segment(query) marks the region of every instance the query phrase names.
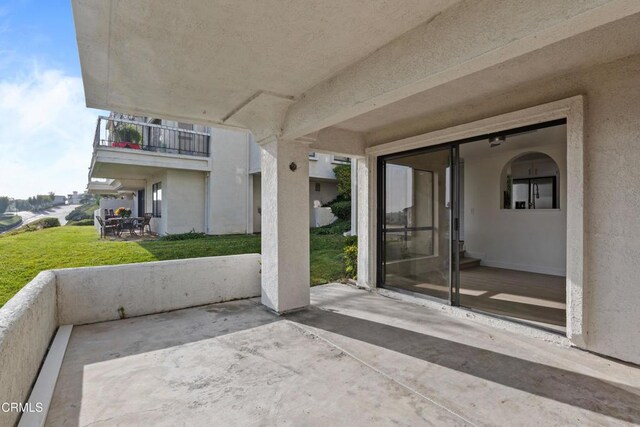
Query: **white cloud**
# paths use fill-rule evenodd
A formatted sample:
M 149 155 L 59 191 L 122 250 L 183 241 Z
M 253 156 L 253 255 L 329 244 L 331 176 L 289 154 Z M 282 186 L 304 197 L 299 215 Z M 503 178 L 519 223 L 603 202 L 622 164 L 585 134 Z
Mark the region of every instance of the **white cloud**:
M 88 169 L 91 157 L 93 137 L 98 111 L 86 109 L 81 78 L 69 76 L 57 70 L 39 70 L 35 64 L 30 74 L 10 81 L 0 81 L 0 195 L 23 198 L 39 193 L 54 191 L 58 194 L 66 194 L 74 190 L 83 191 L 86 185 Z

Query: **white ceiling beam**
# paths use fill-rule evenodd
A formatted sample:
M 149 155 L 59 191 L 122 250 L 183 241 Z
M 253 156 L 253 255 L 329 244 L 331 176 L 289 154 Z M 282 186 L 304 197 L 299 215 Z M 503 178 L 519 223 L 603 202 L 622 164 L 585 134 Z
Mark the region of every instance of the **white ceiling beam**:
M 309 151 L 314 151 L 351 157 L 365 157 L 366 142 L 362 133 L 355 132 L 344 129 L 329 127 L 321 130 L 315 134 L 315 138 L 311 143 L 309 147 Z
M 484 0 L 463 3 L 445 11 L 430 21 L 426 22 L 309 90 L 288 108 L 283 125 L 283 137 L 289 139 L 298 138 L 383 106 L 516 58 L 577 35 L 640 12 L 640 2 L 636 0 L 562 0 L 539 0 L 531 3 L 518 0 Z

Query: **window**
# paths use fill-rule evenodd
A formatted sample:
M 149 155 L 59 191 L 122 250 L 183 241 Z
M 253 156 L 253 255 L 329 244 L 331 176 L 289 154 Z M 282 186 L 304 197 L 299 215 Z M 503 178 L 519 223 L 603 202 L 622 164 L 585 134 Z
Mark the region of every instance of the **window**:
M 559 168 L 555 161 L 549 156 L 543 153 L 529 153 L 512 159 L 505 167 L 502 176 L 501 192 L 502 192 L 502 209 L 533 210 L 531 209 L 559 209 Z
M 154 217 L 161 217 L 162 193 L 162 184 L 163 183 L 159 182 L 152 185 L 152 213 Z
M 316 192 L 320 192 L 321 190 L 321 184 L 319 183 L 315 183 L 315 190 Z
M 351 163 L 351 159 L 349 157 L 334 155 L 332 161 L 334 163 L 345 164 L 349 164 Z
M 435 220 L 436 193 L 435 188 L 435 182 L 437 178 L 433 171 L 422 170 L 389 161 L 386 165 L 385 180 L 385 222 L 383 230 L 385 237 L 385 254 L 387 262 L 414 259 L 436 255 L 435 234 L 436 227 Z

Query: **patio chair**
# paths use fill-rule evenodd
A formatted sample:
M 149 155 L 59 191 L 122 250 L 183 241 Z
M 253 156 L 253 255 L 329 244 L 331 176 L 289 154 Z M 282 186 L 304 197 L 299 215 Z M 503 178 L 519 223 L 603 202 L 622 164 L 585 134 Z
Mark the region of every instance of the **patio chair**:
M 120 223 L 120 232 L 127 230 L 131 236 L 135 236 L 136 235 L 135 231 L 138 227 L 138 220 L 134 218 L 124 218 Z
M 150 222 L 152 217 L 152 213 L 145 213 L 143 216 L 143 220 L 142 222 L 138 222 L 138 225 L 140 229 L 142 235 L 144 235 L 145 228 L 146 228 L 148 229 L 148 233 L 151 234 Z
M 97 219 L 100 225 L 100 238 L 105 238 L 108 232 L 111 230 L 115 238 L 116 235 L 117 237 L 118 229 L 119 228 L 117 224 L 107 224 L 103 218 L 99 216 L 98 215 Z

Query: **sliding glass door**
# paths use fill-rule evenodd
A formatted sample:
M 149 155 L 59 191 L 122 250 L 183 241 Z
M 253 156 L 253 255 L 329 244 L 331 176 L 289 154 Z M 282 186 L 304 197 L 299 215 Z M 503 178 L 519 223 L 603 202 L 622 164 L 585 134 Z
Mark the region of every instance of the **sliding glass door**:
M 454 187 L 452 183 L 452 169 L 455 152 L 453 146 L 439 149 L 380 158 L 379 195 L 381 202 L 379 210 L 379 252 L 379 285 L 400 289 L 448 301 L 454 301 L 452 273 L 452 226 L 455 215 L 452 201 L 455 196 Z

